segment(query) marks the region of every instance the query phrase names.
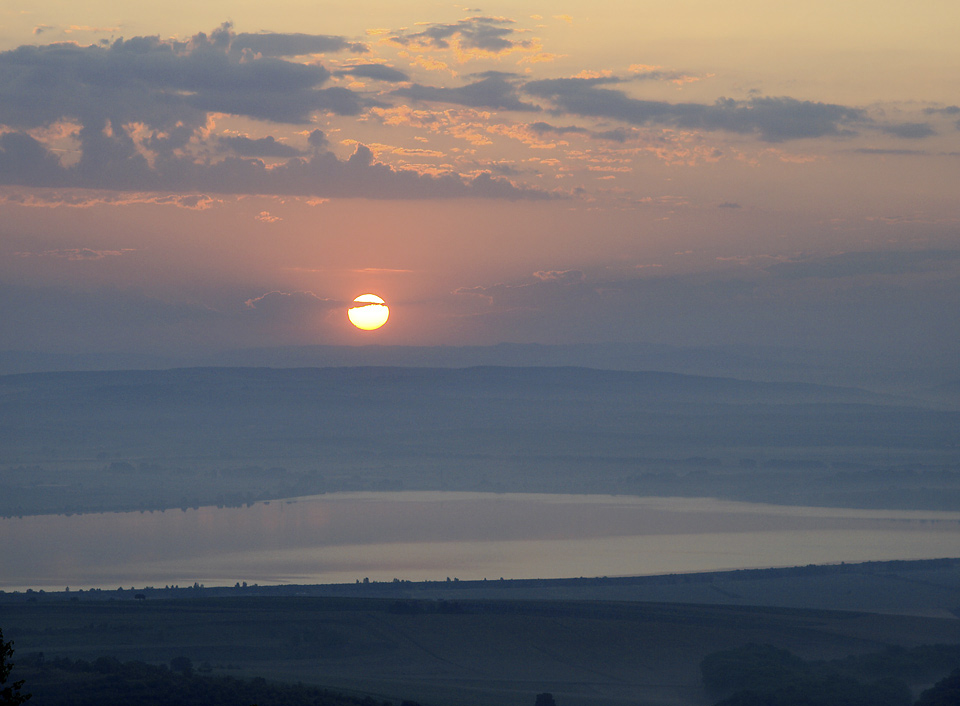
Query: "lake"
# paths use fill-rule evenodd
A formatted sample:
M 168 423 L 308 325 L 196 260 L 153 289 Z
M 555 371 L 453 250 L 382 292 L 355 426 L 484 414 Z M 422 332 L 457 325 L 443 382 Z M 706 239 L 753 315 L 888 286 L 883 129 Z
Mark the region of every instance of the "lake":
M 206 584 L 350 583 L 365 577 L 378 581 L 415 580 L 579 577 L 637 575 L 880 560 L 952 557 L 960 555 L 960 513 L 790 507 L 704 499 L 607 496 L 423 492 L 361 492 L 331 494 L 260 503 L 238 508 L 203 507 L 196 509 L 0 519 L 0 590 L 103 588 Z

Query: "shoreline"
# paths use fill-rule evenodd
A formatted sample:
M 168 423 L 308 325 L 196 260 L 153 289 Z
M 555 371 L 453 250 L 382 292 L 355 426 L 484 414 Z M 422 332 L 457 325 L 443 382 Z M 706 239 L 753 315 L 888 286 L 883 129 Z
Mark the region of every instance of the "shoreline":
M 649 575 L 611 576 L 561 578 L 532 578 L 465 580 L 452 578 L 442 581 L 417 581 L 403 580 L 318 584 L 239 584 L 232 586 L 208 586 L 204 585 L 155 587 L 149 586 L 127 588 L 47 591 L 43 589 L 0 590 L 0 604 L 71 601 L 82 602 L 167 600 L 246 597 L 358 597 L 421 600 L 472 600 L 497 599 L 528 593 L 531 600 L 569 600 L 571 591 L 595 593 L 594 600 L 615 600 L 601 597 L 604 592 L 658 587 L 711 585 L 721 582 L 752 582 L 804 578 L 833 578 L 860 575 L 877 576 L 929 571 L 955 572 L 960 590 L 960 556 L 928 559 L 829 563 L 779 567 L 747 568 L 716 571 L 699 571 Z M 955 614 L 960 618 L 960 603 Z

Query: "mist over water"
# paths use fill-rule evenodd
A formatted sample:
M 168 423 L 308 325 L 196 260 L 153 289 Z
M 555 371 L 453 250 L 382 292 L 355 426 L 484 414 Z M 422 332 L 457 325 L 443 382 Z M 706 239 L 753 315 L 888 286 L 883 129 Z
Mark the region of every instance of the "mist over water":
M 960 543 L 960 513 L 791 507 L 703 499 L 589 495 L 555 495 L 430 492 L 361 492 L 331 494 L 252 504 L 248 507 L 73 515 L 50 515 L 0 519 L 0 590 L 182 585 L 231 585 L 239 581 L 263 584 L 352 582 L 366 577 L 373 581 L 522 578 L 635 575 L 878 560 L 956 557 Z

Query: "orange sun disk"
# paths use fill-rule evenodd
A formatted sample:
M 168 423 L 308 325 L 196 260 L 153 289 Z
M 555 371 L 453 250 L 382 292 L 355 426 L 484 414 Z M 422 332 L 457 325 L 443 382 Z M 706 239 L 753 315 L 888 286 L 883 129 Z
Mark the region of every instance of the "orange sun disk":
M 386 323 L 389 316 L 389 309 L 381 297 L 371 294 L 364 294 L 357 297 L 354 301 L 355 305 L 350 307 L 347 312 L 350 322 L 356 327 L 363 330 L 374 330 L 380 328 Z

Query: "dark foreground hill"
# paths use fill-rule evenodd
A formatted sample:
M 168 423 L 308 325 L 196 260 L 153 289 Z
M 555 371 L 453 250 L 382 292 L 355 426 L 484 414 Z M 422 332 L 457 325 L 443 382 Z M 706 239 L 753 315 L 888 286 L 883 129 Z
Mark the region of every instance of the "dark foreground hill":
M 922 407 L 862 390 L 797 383 L 766 383 L 665 373 L 608 371 L 579 368 L 327 368 L 323 369 L 195 368 L 172 370 L 33 374 L 0 376 L 0 515 L 156 508 L 203 504 L 228 504 L 329 491 L 426 489 L 713 496 L 781 503 L 939 509 L 960 508 L 960 412 Z
M 95 663 L 98 658 L 153 663 L 190 664 L 208 674 L 316 685 L 380 701 L 410 699 L 427 705 L 458 704 L 465 706 L 532 706 L 536 693 L 551 692 L 559 706 L 614 704 L 669 704 L 696 706 L 716 701 L 702 686 L 700 664 L 707 655 L 752 644 L 771 644 L 804 660 L 844 660 L 845 670 L 866 670 L 877 661 L 867 654 L 904 655 L 889 648 L 960 644 L 960 620 L 857 613 L 768 608 L 649 603 L 561 601 L 459 601 L 285 597 L 96 602 L 48 601 L 0 606 L 4 635 L 15 642 L 18 658 L 35 665 L 40 651 L 46 661 L 64 658 Z M 955 647 L 916 652 L 936 658 L 938 670 L 904 671 L 917 691 L 950 671 L 940 659 L 957 653 Z

